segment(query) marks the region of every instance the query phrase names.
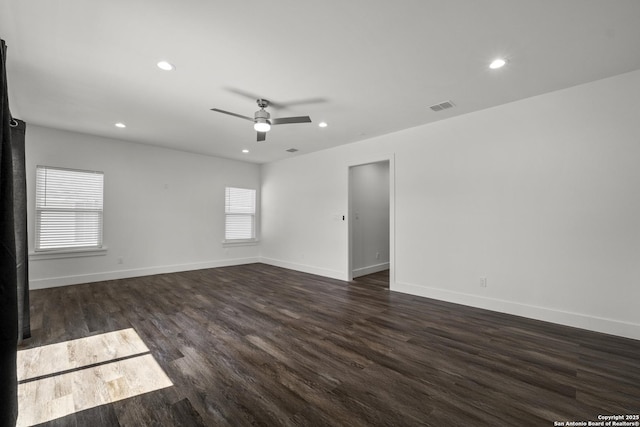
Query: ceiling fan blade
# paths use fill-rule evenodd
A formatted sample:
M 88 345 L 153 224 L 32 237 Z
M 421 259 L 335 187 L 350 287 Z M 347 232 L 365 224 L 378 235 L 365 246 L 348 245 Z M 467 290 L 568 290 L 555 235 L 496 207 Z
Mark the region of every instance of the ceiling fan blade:
M 224 88 L 230 92 L 244 97 L 250 99 L 254 100 L 263 99 L 269 99 L 269 106 L 276 109 L 285 108 L 283 104 L 271 101 L 270 98 L 266 98 L 240 89 L 229 87 Z
M 230 92 L 250 99 L 255 100 L 261 98 L 261 97 L 257 95 L 244 90 L 231 87 L 225 87 L 226 90 Z
M 262 142 L 266 140 L 266 132 L 257 132 L 257 140 L 258 142 Z
M 292 100 L 287 102 L 281 102 L 273 101 L 271 97 L 266 97 L 269 101 L 269 107 L 276 109 L 286 109 L 295 106 L 307 104 L 312 104 L 323 103 L 327 102 L 327 98 L 318 97 Z M 246 98 L 253 100 L 262 99 L 266 99 L 263 96 L 236 88 L 232 87 L 224 87 L 227 91 Z
M 272 125 L 284 124 L 303 123 L 310 123 L 311 121 L 310 117 L 308 116 L 301 116 L 297 117 L 293 117 L 270 119 Z
M 322 103 L 326 103 L 327 99 L 325 98 L 317 97 L 315 98 L 311 98 L 295 100 L 290 101 L 281 103 L 282 107 L 282 108 L 286 108 L 294 106 L 312 104 Z
M 212 108 L 211 111 L 213 111 L 229 115 L 248 120 L 253 122 L 254 120 L 254 118 L 252 118 L 238 114 L 214 108 Z

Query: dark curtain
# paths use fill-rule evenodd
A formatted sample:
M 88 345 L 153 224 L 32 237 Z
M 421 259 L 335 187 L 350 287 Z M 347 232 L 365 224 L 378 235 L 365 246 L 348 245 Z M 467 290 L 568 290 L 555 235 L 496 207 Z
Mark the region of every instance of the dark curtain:
M 27 226 L 26 168 L 25 163 L 25 137 L 26 125 L 24 121 L 14 119 L 10 126 L 11 138 L 13 170 L 14 214 L 16 241 L 17 291 L 18 307 L 18 344 L 31 336 L 29 294 L 28 265 Z
M 14 190 L 13 157 L 11 139 L 11 125 L 13 120 L 10 113 L 8 103 L 6 68 L 6 46 L 4 40 L 0 40 L 0 77 L 1 81 L 0 102 L 0 114 L 2 118 L 0 124 L 0 426 L 15 426 L 18 411 L 16 363 L 18 331 L 18 301 L 17 294 L 18 259 L 16 247 L 16 220 L 14 206 Z

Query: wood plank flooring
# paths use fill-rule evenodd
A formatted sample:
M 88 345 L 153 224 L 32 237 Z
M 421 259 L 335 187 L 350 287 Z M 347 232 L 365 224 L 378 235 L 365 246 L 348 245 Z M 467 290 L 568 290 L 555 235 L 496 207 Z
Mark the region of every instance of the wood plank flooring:
M 370 274 L 356 278 L 353 282 L 365 284 L 368 287 L 378 287 L 389 290 L 390 278 L 390 274 L 389 270 L 384 270 L 379 272 Z
M 69 415 L 84 410 L 151 392 L 173 385 L 133 328 L 121 330 L 18 351 L 17 363 L 19 415 L 16 427 L 30 426 Z
M 600 414 L 640 414 L 640 342 L 393 292 L 385 289 L 383 272 L 348 283 L 261 264 L 254 264 L 31 291 L 33 337 L 23 349 L 133 328 L 174 385 L 169 387 L 79 412 L 42 424 L 48 426 L 379 426 L 553 426 L 555 421 L 597 421 Z

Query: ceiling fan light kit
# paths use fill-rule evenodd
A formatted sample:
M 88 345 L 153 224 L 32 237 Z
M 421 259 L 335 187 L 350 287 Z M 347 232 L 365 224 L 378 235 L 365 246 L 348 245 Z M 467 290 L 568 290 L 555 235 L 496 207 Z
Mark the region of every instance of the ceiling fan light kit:
M 258 105 L 262 107 L 259 111 L 255 112 L 254 119 L 254 129 L 258 132 L 268 132 L 271 128 L 271 124 L 269 120 L 271 115 L 263 109 L 265 108 L 260 105 L 262 100 L 258 100 Z
M 266 133 L 270 130 L 272 125 L 300 123 L 311 123 L 311 120 L 309 116 L 279 118 L 271 119 L 269 113 L 265 110 L 269 105 L 269 101 L 265 99 L 257 99 L 257 103 L 261 110 L 256 111 L 253 119 L 249 117 L 219 109 L 213 108 L 210 110 L 217 112 L 233 116 L 254 122 L 254 128 L 257 133 L 257 141 L 261 142 L 266 140 Z

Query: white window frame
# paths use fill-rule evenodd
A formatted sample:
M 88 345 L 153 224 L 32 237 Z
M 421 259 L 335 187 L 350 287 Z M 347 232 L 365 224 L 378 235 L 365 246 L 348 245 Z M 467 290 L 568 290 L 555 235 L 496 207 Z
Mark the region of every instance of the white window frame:
M 104 223 L 104 172 L 74 169 L 50 166 L 38 165 L 36 171 L 35 233 L 34 254 L 43 259 L 73 256 L 83 256 L 102 255 L 106 254 L 106 248 L 103 243 Z M 93 213 L 98 215 L 97 230 L 93 227 L 92 231 L 97 231 L 97 244 L 84 245 L 75 243 L 52 246 L 43 245 L 41 238 L 42 226 L 41 222 L 43 214 L 52 212 L 71 213 Z M 47 193 L 46 180 L 43 189 L 39 174 L 48 171 L 62 171 L 101 177 L 99 189 L 87 199 L 88 205 L 80 207 L 70 207 L 62 205 L 47 207 Z M 74 192 L 71 181 L 65 191 Z
M 224 235 L 223 244 L 228 245 L 254 244 L 258 242 L 257 233 L 257 190 L 252 188 L 247 188 L 227 186 L 225 188 L 224 203 L 225 207 L 224 224 Z M 229 238 L 229 220 L 234 217 L 246 217 L 250 218 L 251 230 L 251 237 L 243 238 Z M 234 206 L 233 203 L 230 192 L 233 191 L 250 192 L 253 194 L 253 211 L 249 211 L 247 206 Z

